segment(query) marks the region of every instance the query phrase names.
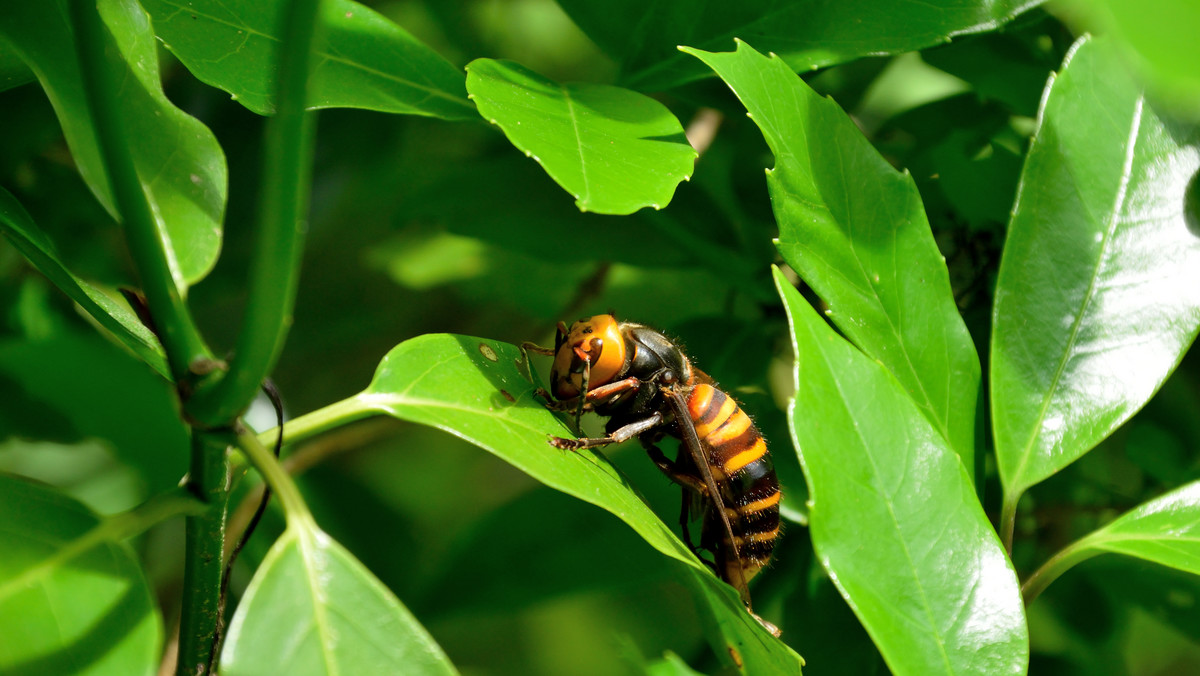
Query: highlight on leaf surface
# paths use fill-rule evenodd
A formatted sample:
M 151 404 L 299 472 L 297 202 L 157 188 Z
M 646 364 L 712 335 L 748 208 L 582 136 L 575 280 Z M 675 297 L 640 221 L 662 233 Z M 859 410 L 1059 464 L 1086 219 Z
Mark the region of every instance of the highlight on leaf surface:
M 53 488 L 9 475 L 0 474 L 0 512 L 6 519 L 0 534 L 0 634 L 0 672 L 37 674 L 68 673 L 93 675 L 120 674 L 151 676 L 157 672 L 162 637 L 162 618 L 138 560 L 128 545 L 101 538 L 89 538 L 101 521 L 86 507 Z
M 1087 453 L 1144 405 L 1172 372 L 1200 330 L 1200 239 L 1195 228 L 1195 207 L 1188 205 L 1200 165 L 1200 132 L 1160 117 L 1122 63 L 1111 41 L 1084 37 L 1072 47 L 1059 74 L 1050 80 L 1024 168 L 997 279 L 991 347 L 991 403 L 998 467 L 1005 492 L 1005 508 L 1010 516 L 1021 493 Z
M 669 203 L 678 184 L 691 176 L 696 153 L 688 143 L 678 119 L 663 104 L 634 91 L 612 86 L 587 83 L 559 84 L 513 62 L 478 58 L 467 66 L 467 88 L 481 115 L 502 129 L 513 145 L 538 162 L 555 181 L 575 197 L 579 210 L 607 214 L 630 214 L 644 207 L 661 209 Z
M 156 40 L 147 14 L 135 0 L 115 0 L 96 3 L 108 32 L 107 65 L 123 89 L 118 100 L 120 117 L 141 186 L 151 205 L 168 257 L 168 266 L 181 295 L 186 295 L 187 287 L 208 275 L 219 255 L 227 190 L 227 171 L 223 152 L 212 132 L 201 122 L 182 111 L 166 98 L 160 81 Z M 35 73 L 53 105 L 74 160 L 87 185 L 112 216 L 117 217 L 112 189 L 102 163 L 95 124 L 86 100 L 72 30 L 67 19 L 66 0 L 49 0 L 42 2 L 12 4 L 6 8 L 5 20 L 0 22 L 0 45 L 8 45 Z
M 791 323 L 795 361 L 796 395 L 789 409 L 791 430 L 809 486 L 811 535 L 817 556 L 895 674 L 1022 674 L 1029 661 L 1028 630 L 1015 571 L 974 493 L 973 484 L 955 453 L 887 370 L 837 334 L 777 269 L 774 275 Z
M 735 52 L 712 53 L 680 48 L 711 67 L 741 100 L 775 156 L 775 165 L 766 175 L 779 232 L 777 249 L 792 268 L 828 305 L 828 316 L 855 345 L 889 369 L 941 435 L 960 456 L 969 472 L 974 472 L 974 433 L 980 368 L 974 345 L 953 299 L 945 264 L 934 240 L 912 176 L 894 170 L 833 100 L 819 96 L 776 56 L 764 56 L 740 39 Z

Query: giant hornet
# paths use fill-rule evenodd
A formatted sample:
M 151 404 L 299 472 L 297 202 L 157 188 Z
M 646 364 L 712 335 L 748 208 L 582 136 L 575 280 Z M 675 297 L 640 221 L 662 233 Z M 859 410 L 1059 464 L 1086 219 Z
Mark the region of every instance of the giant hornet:
M 554 436 L 548 441 L 558 449 L 571 450 L 600 447 L 638 437 L 650 457 L 665 475 L 684 488 L 680 520 L 685 544 L 699 557 L 699 549 L 713 554 L 712 563 L 701 557 L 723 581 L 735 587 L 749 612 L 777 636 L 780 630 L 752 613 L 748 583 L 769 560 L 780 530 L 779 506 L 781 492 L 764 439 L 747 414 L 703 372 L 693 366 L 681 348 L 663 334 L 640 324 L 618 321 L 610 313 L 581 319 L 568 327 L 560 321 L 553 350 L 525 342 L 525 350 L 554 357 L 551 373 L 551 393 L 538 389 L 551 410 L 575 412 L 576 422 L 585 410 L 609 417 L 605 437 L 569 439 Z M 680 440 L 680 452 L 671 461 L 655 444 L 667 434 Z M 699 547 L 693 545 L 688 528 L 693 509 L 703 519 Z

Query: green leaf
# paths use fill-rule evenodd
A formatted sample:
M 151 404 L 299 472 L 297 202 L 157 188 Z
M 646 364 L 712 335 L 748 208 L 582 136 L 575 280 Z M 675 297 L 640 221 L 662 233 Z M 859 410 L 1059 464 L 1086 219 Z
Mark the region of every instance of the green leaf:
M 779 59 L 765 57 L 740 41 L 736 52 L 716 54 L 684 49 L 713 68 L 745 105 L 773 151 L 776 163 L 767 178 L 780 235 L 777 244 L 784 259 L 828 305 L 827 315 L 852 342 L 891 371 L 939 433 L 962 458 L 965 466 L 972 469 L 975 421 L 980 369 L 974 346 L 955 305 L 944 263 L 935 243 L 911 175 L 894 171 L 832 100 L 819 97 Z
M 167 250 L 175 283 L 183 293 L 189 285 L 203 278 L 215 263 L 220 247 L 227 178 L 224 156 L 213 134 L 201 123 L 174 106 L 164 96 L 159 77 L 155 38 L 150 28 L 148 17 L 135 0 L 101 0 L 98 5 L 112 40 L 105 51 L 116 82 L 121 83 L 120 111 L 137 172 L 151 205 Z M 80 173 L 98 199 L 118 220 L 84 93 L 78 61 L 64 0 L 20 3 L 7 7 L 5 20 L 0 23 L 0 49 L 7 47 L 20 55 L 35 74 L 51 100 Z
M 1049 560 L 1026 581 L 1023 591 L 1028 600 L 1035 598 L 1048 586 L 1069 569 L 1090 558 L 1105 552 L 1123 554 L 1194 574 L 1200 574 L 1200 480 L 1188 484 L 1141 505 L 1065 548 Z
M 463 74 L 445 59 L 380 13 L 351 0 L 333 0 L 323 3 L 318 55 L 309 87 L 309 108 L 349 107 L 458 120 L 475 119 L 475 114 L 463 91 Z M 168 49 L 201 81 L 230 93 L 249 110 L 262 115 L 274 114 L 276 48 L 281 37 L 283 12 L 289 4 L 282 0 L 230 3 L 213 0 L 145 0 L 146 8 L 153 18 L 155 30 Z
M 34 75 L 18 54 L 8 49 L 0 48 L 0 91 L 5 91 L 36 79 Z
M 8 191 L 0 186 L 0 230 L 13 245 L 20 252 L 44 275 L 64 292 L 117 339 L 163 376 L 169 378 L 169 371 L 161 345 L 156 337 L 125 304 L 120 303 L 71 273 L 63 264 L 52 242 L 34 223 L 31 217 Z
M 1056 39 L 1063 28 L 1045 14 L 1042 18 L 1016 22 L 1004 30 L 953 41 L 946 45 L 922 51 L 921 59 L 930 65 L 970 83 L 978 99 L 1002 102 L 1014 114 L 1032 117 L 1036 115 L 1041 94 L 1048 74 L 1061 63 L 1062 52 L 1056 48 Z
M 289 440 L 377 413 L 439 428 L 489 451 L 546 485 L 604 509 L 626 522 L 646 542 L 675 562 L 678 577 L 689 586 L 707 622 L 709 641 L 726 664 L 734 664 L 730 649 L 737 652 L 748 673 L 797 673 L 801 660 L 789 647 L 774 639 L 745 611 L 734 589 L 716 578 L 659 519 L 604 456 L 592 450 L 569 452 L 557 450 L 547 443 L 547 437 L 569 435 L 569 429 L 535 397 L 522 352 L 514 345 L 464 336 L 429 334 L 406 341 L 390 351 L 380 364 L 370 387 L 356 396 L 287 423 Z
M 222 675 L 282 673 L 295 674 L 457 674 L 439 646 L 396 597 L 354 557 L 307 518 L 289 519 L 289 524 L 255 574 L 233 618 L 221 658 Z
M 467 66 L 467 88 L 481 115 L 501 128 L 513 144 L 542 165 L 550 176 L 577 199 L 579 210 L 610 214 L 627 215 L 649 205 L 659 210 L 670 201 L 678 183 L 691 177 L 696 153 L 687 142 L 679 122 L 666 107 L 652 99 L 632 91 L 612 86 L 581 83 L 558 84 L 511 61 L 477 59 Z
M 736 37 L 779 55 L 796 73 L 867 56 L 911 51 L 949 41 L 952 37 L 996 29 L 1027 9 L 1040 3 L 1036 0 L 978 0 L 950 3 L 874 3 L 804 2 L 796 0 L 756 0 L 698 5 L 684 0 L 618 0 L 598 4 L 587 0 L 558 0 L 574 21 L 603 49 L 621 63 L 622 83 L 645 91 L 660 90 L 703 77 L 707 72 L 675 51 L 678 44 L 708 50 L 723 48 Z
M 146 488 L 154 493 L 177 485 L 187 469 L 188 432 L 179 416 L 177 398 L 171 385 L 117 348 L 94 335 L 67 333 L 43 340 L 25 341 L 10 339 L 0 341 L 0 378 L 46 411 L 55 412 L 68 426 L 58 434 L 75 434 L 73 438 L 98 438 L 111 442 L 113 454 L 124 464 L 137 470 Z
M 1101 441 L 1149 400 L 1173 369 L 1195 337 L 1200 323 L 1200 214 L 1196 176 L 1200 163 L 1200 138 L 1195 129 L 1184 129 L 1159 119 L 1121 65 L 1110 43 L 1083 39 L 1071 51 L 1059 76 L 1051 81 L 1024 168 L 997 281 L 991 352 L 991 395 L 998 465 L 1010 511 L 1023 490 L 1062 469 Z
M 0 672 L 10 676 L 50 674 L 156 674 L 162 637 L 162 621 L 143 573 L 131 549 L 123 543 L 85 537 L 101 523 L 87 508 L 51 488 L 7 475 L 0 475 L 0 552 L 0 637 Z
M 838 336 L 776 269 L 776 280 L 791 322 L 797 365 L 796 395 L 790 411 L 793 434 L 809 484 L 811 535 L 819 558 L 872 637 L 894 674 L 1023 674 L 1028 662 L 1028 638 L 1021 598 L 1013 568 L 974 493 L 972 483 L 961 463 L 888 371 Z
M 1060 4 L 1056 10 L 1096 34 L 1118 36 L 1126 58 L 1153 87 L 1158 98 L 1163 99 L 1194 121 L 1200 118 L 1200 75 L 1194 66 L 1200 62 L 1200 44 L 1193 38 L 1200 27 L 1200 5 L 1190 0 L 1151 0 L 1137 3 L 1118 0 L 1074 0 Z
M 1088 536 L 1081 542 L 1081 546 L 1091 549 L 1124 554 L 1200 575 L 1200 481 L 1190 483 L 1139 506 Z
M 640 666 L 646 676 L 701 676 L 701 672 L 694 671 L 681 657 L 668 650 L 661 659 L 645 662 Z

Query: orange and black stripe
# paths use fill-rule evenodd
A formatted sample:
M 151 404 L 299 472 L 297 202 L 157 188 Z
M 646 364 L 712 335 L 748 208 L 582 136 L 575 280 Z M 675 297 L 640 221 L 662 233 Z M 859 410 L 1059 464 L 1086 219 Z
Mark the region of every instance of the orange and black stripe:
M 697 434 L 709 458 L 711 472 L 720 489 L 736 542 L 744 577 L 748 582 L 769 560 L 780 531 L 779 506 L 781 495 L 772 462 L 763 437 L 749 417 L 732 398 L 710 384 L 701 382 L 693 387 L 688 397 L 688 410 Z

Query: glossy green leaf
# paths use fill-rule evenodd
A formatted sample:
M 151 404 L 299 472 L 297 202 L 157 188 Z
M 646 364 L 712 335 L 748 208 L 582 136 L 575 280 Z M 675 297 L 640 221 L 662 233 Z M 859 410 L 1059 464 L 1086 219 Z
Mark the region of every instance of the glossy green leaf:
M 215 263 L 220 247 L 227 178 L 224 156 L 213 134 L 201 123 L 174 106 L 163 93 L 159 76 L 156 41 L 147 16 L 135 0 L 101 0 L 98 5 L 112 40 L 106 51 L 114 82 L 121 83 L 120 114 L 138 174 L 166 244 L 175 283 L 182 290 L 205 276 Z M 64 0 L 48 0 L 44 2 L 17 3 L 6 7 L 4 21 L 0 21 L 0 48 L 8 47 L 20 55 L 34 72 L 51 100 L 78 168 L 94 194 L 110 213 L 117 217 L 84 92 L 75 48 Z
M 462 73 L 441 56 L 378 12 L 350 0 L 332 0 L 322 3 L 322 36 L 309 89 L 309 108 L 352 107 L 395 113 L 431 116 L 455 120 L 475 119 L 475 112 L 464 94 Z M 153 18 L 155 31 L 170 51 L 199 79 L 228 93 L 254 113 L 273 114 L 276 85 L 275 49 L 282 31 L 282 12 L 290 5 L 282 0 L 230 3 L 213 0 L 145 0 L 144 5 Z
M 1034 599 L 1048 586 L 1069 569 L 1094 556 L 1107 552 L 1123 554 L 1194 574 L 1200 574 L 1200 481 L 1190 483 L 1141 505 L 1067 547 L 1050 559 L 1026 581 L 1023 590 L 1027 599 Z
M 1050 476 L 1092 448 L 1147 402 L 1179 361 L 1200 328 L 1200 201 L 1196 177 L 1200 164 L 1200 133 L 1164 122 L 1153 112 L 1108 43 L 1084 39 L 1069 53 L 1063 70 L 1050 84 L 1024 168 L 997 281 L 991 352 L 991 396 L 998 467 L 1010 506 L 1030 486 Z
M 797 363 L 796 397 L 790 409 L 793 436 L 809 483 L 811 535 L 817 555 L 881 651 L 893 674 L 1024 674 L 1028 659 L 1028 635 L 1016 575 L 974 492 L 972 483 L 961 463 L 889 372 L 836 334 L 777 269 L 776 280 L 791 322 Z
M 690 178 L 697 154 L 687 142 L 681 125 L 666 107 L 649 97 L 619 87 L 582 83 L 558 84 L 511 61 L 478 59 L 468 64 L 467 88 L 481 115 L 501 128 L 513 144 L 542 165 L 550 176 L 577 199 L 579 210 L 610 214 L 629 214 L 648 206 L 659 209 L 669 203 L 679 182 Z
M 53 674 L 108 675 L 156 674 L 162 637 L 161 621 L 151 591 L 132 551 L 126 544 L 102 540 L 88 544 L 83 538 L 101 522 L 87 508 L 50 487 L 0 474 L 0 552 L 0 672 L 8 676 Z
M 621 63 L 623 84 L 643 90 L 660 90 L 706 76 L 705 70 L 676 52 L 676 46 L 683 45 L 708 50 L 725 48 L 733 38 L 740 38 L 780 56 L 793 71 L 801 72 L 870 55 L 901 53 L 943 43 L 956 36 L 996 29 L 1027 9 L 1040 3 L 1036 0 L 1014 0 L 914 3 L 876 2 L 872 3 L 806 2 L 798 0 L 762 0 L 698 4 L 684 0 L 618 0 L 601 4 L 585 0 L 558 0 L 570 16 L 599 46 Z
M 221 673 L 229 676 L 280 673 L 303 675 L 372 674 L 457 674 L 441 649 L 399 600 L 347 551 L 306 518 L 293 519 L 256 572 L 232 620 L 221 659 Z
M 862 350 L 888 368 L 969 469 L 973 467 L 973 443 L 980 368 L 974 346 L 955 305 L 944 263 L 935 243 L 911 175 L 895 171 L 870 144 L 837 104 L 816 94 L 777 57 L 765 57 L 740 41 L 736 52 L 715 54 L 685 49 L 714 69 L 745 105 L 774 153 L 776 165 L 766 177 L 780 231 L 777 245 L 784 259 L 828 305 L 827 315 Z
M 1081 543 L 1083 547 L 1128 555 L 1200 575 L 1200 482 L 1192 482 L 1135 508 L 1084 539 Z
M 163 376 L 170 377 L 161 345 L 156 337 L 140 320 L 128 306 L 115 300 L 70 272 L 63 264 L 52 242 L 34 223 L 30 216 L 10 193 L 0 186 L 0 232 L 44 275 L 57 286 L 117 339 Z
M 401 343 L 383 359 L 369 388 L 356 396 L 288 423 L 293 433 L 303 434 L 378 413 L 442 429 L 491 452 L 546 485 L 607 510 L 629 525 L 642 539 L 675 562 L 680 579 L 686 581 L 707 621 L 709 642 L 727 664 L 734 664 L 728 649 L 736 650 L 748 673 L 798 673 L 801 659 L 788 646 L 774 639 L 743 608 L 734 589 L 717 579 L 649 508 L 627 481 L 601 454 L 591 450 L 572 452 L 558 450 L 546 443 L 549 436 L 571 434 L 564 424 L 534 396 L 534 387 L 527 378 L 528 368 L 519 349 L 509 344 L 463 336 L 429 334 Z

